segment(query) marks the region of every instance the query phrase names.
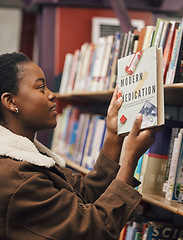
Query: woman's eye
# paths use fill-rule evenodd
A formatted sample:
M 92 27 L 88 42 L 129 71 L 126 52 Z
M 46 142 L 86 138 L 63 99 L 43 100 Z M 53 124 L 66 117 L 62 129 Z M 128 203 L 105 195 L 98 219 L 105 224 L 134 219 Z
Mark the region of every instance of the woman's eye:
M 42 92 L 43 91 L 45 90 L 45 85 L 41 85 L 40 87 L 39 85 L 39 90 L 40 88 Z

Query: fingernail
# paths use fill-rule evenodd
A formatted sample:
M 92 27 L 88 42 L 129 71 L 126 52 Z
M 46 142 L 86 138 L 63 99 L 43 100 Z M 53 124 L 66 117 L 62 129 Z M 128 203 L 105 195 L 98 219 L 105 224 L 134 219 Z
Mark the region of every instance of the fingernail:
M 121 102 L 122 100 L 122 96 L 120 96 L 117 100 L 117 102 Z
M 142 114 L 140 113 L 139 112 L 136 118 L 137 119 L 141 119 L 142 118 Z
M 118 98 L 122 96 L 122 93 L 118 91 Z

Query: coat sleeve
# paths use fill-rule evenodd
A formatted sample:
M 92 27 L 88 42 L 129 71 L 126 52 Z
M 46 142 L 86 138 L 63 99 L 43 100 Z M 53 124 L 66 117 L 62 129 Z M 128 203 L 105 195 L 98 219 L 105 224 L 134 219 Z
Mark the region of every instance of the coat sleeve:
M 99 197 L 106 189 L 112 181 L 116 176 L 119 169 L 119 164 L 115 162 L 109 158 L 104 154 L 102 150 L 101 150 L 95 165 L 94 166 L 93 170 L 92 170 L 84 177 L 80 174 L 75 174 L 70 178 L 69 179 L 70 184 L 78 191 L 85 200 L 87 202 L 94 203 Z M 140 182 L 136 179 L 134 177 L 133 182 L 133 187 L 134 187 L 138 186 Z
M 63 188 L 60 190 L 54 188 L 53 183 L 42 173 L 38 173 L 23 182 L 12 195 L 9 204 L 7 212 L 7 225 L 8 239 L 23 239 L 30 240 L 34 239 L 38 240 L 49 239 L 55 240 L 60 239 L 90 240 L 97 239 L 109 240 L 118 239 L 120 231 L 124 225 L 136 208 L 141 199 L 141 195 L 131 187 L 127 185 L 120 180 L 113 180 L 99 198 L 92 204 L 85 204 L 82 199 L 78 196 L 76 192 L 72 192 L 71 189 Z

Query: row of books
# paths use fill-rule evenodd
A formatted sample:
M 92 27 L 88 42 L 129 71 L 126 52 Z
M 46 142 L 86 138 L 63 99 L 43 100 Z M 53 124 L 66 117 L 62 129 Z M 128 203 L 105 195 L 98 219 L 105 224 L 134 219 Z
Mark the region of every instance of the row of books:
M 121 232 L 119 240 L 169 240 L 179 240 L 183 239 L 183 225 L 176 224 L 152 220 L 136 221 L 138 220 L 131 220 L 126 224 Z
M 152 146 L 142 155 L 138 162 L 134 175 L 137 179 L 141 181 L 141 183 L 138 188 L 139 191 L 143 193 L 162 195 L 162 191 L 164 182 L 167 163 L 169 153 L 169 149 L 172 129 L 172 124 L 175 124 L 174 121 L 166 120 L 166 123 L 162 130 L 156 133 L 156 140 Z M 123 148 L 122 151 L 120 161 L 120 165 L 123 158 Z M 125 146 L 125 140 L 123 146 L 124 148 Z
M 166 120 L 166 124 L 160 132 L 156 133 L 156 140 L 154 144 L 142 155 L 138 162 L 134 175 L 141 183 L 138 188 L 139 191 L 143 193 L 155 194 L 163 196 L 168 200 L 173 200 L 178 202 L 183 203 L 183 129 L 179 127 L 182 126 L 180 122 L 170 120 Z
M 57 119 L 57 125 L 54 131 L 51 150 L 59 154 L 63 154 L 67 156 L 74 162 L 90 170 L 92 169 L 97 158 L 100 150 L 103 144 L 104 139 L 106 131 L 106 118 L 100 115 L 83 112 L 79 109 L 71 106 L 66 106 L 68 107 L 64 108 L 62 114 L 58 114 Z
M 162 47 L 163 53 L 163 72 L 164 84 L 170 84 L 179 82 L 183 82 L 183 23 L 176 21 L 170 21 L 159 18 L 157 20 L 156 26 L 151 26 L 149 25 L 143 28 L 139 31 L 135 30 L 131 30 L 127 33 L 118 32 L 114 35 L 110 35 L 105 37 L 100 37 L 96 44 L 85 42 L 80 49 L 76 49 L 74 53 L 66 53 L 62 77 L 59 92 L 63 94 L 74 92 L 107 90 L 115 87 L 117 75 L 117 60 L 124 57 L 143 50 L 152 46 Z
M 177 201 L 181 203 L 183 203 L 183 129 L 181 128 L 173 128 L 172 131 L 171 144 L 169 150 L 169 156 L 170 162 L 168 162 L 167 174 L 166 177 L 163 191 L 165 192 L 165 198 L 168 200 L 172 200 Z

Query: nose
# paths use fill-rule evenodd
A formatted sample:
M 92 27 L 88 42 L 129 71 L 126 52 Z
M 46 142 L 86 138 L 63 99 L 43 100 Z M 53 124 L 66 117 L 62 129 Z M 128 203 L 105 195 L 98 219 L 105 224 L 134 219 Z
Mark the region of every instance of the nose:
M 52 101 L 56 98 L 56 96 L 53 92 L 48 89 L 47 88 L 48 92 L 48 98 L 51 102 Z

